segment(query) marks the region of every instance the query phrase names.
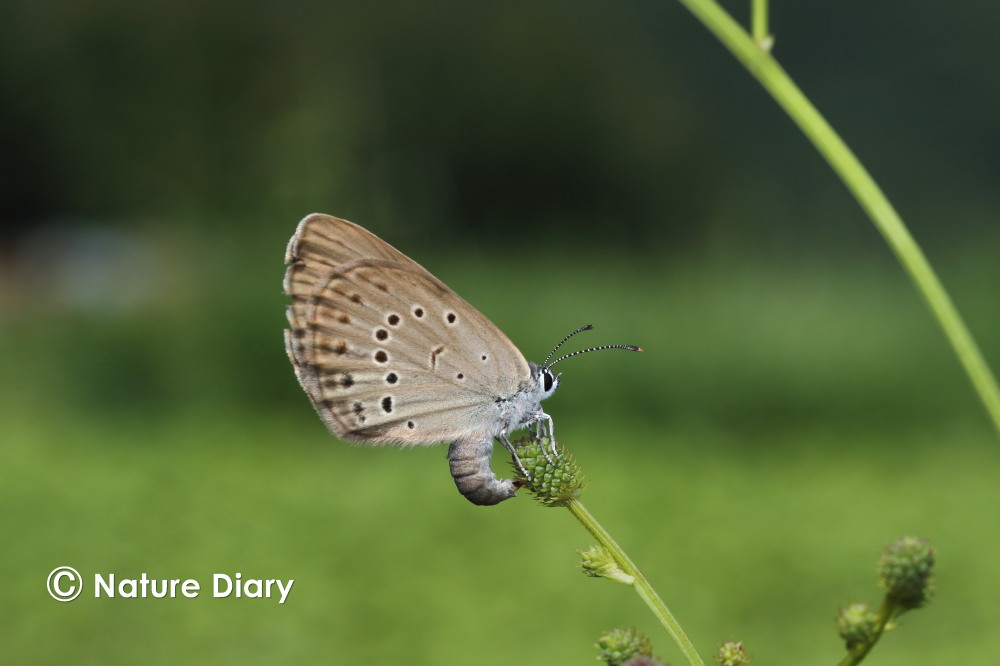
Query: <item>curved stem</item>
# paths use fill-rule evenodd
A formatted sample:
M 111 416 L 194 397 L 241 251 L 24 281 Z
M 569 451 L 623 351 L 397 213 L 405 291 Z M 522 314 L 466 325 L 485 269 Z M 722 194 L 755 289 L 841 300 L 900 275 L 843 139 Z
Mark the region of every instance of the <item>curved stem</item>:
M 748 69 L 791 117 L 841 178 L 881 233 L 931 309 L 969 377 L 996 429 L 1000 434 L 1000 390 L 994 377 L 971 334 L 920 248 L 910 234 L 899 215 L 862 164 L 771 55 L 757 46 L 754 40 L 713 0 L 680 0 Z
M 622 549 L 578 500 L 572 499 L 564 504 L 574 516 L 611 555 L 622 571 L 633 577 L 634 581 L 632 585 L 638 594 L 664 626 L 692 666 L 705 666 L 690 640 L 662 600 L 645 577 Z

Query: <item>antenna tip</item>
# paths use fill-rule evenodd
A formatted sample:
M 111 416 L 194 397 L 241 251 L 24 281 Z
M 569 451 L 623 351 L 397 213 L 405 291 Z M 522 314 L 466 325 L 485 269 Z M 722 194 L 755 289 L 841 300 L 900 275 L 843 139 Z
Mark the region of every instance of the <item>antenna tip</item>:
M 588 324 L 581 328 L 583 329 L 580 330 L 591 330 L 595 327 L 594 326 L 593 324 Z

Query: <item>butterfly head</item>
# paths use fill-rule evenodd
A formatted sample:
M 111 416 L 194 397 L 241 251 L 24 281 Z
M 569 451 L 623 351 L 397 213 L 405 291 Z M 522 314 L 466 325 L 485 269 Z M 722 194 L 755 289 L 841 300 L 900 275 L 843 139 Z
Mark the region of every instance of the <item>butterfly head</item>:
M 555 392 L 559 385 L 561 373 L 557 374 L 552 371 L 549 366 L 543 365 L 539 365 L 529 362 L 532 379 L 538 388 L 539 392 L 538 400 L 543 400 L 549 397 Z

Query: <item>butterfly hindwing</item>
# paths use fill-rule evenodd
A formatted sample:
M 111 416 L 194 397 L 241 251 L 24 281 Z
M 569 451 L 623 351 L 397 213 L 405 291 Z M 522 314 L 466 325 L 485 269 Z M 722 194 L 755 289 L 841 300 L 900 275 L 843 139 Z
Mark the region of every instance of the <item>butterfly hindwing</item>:
M 294 299 L 287 312 L 291 329 L 286 332 L 286 345 L 300 382 L 331 431 L 342 438 L 368 443 L 428 444 L 474 435 L 492 437 L 495 418 L 490 411 L 496 398 L 520 390 L 530 379 L 529 366 L 515 346 L 488 319 L 415 262 L 365 230 L 346 221 L 323 215 L 312 215 L 303 220 L 288 247 L 285 291 Z

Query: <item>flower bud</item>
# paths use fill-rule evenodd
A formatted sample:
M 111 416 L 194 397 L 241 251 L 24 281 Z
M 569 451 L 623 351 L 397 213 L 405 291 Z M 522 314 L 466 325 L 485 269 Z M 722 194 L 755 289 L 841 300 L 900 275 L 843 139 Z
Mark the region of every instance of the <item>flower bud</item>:
M 749 663 L 750 659 L 742 643 L 735 641 L 726 641 L 720 646 L 716 656 L 716 660 L 720 666 L 743 666 Z
M 933 548 L 928 540 L 914 537 L 902 537 L 884 548 L 878 560 L 878 574 L 879 584 L 886 589 L 888 598 L 898 606 L 901 611 L 918 608 L 928 601 L 932 592 L 932 573 L 935 560 Z
M 617 628 L 600 637 L 597 643 L 599 654 L 598 658 L 603 661 L 609 666 L 622 666 L 634 657 L 643 656 L 651 656 L 652 648 L 650 640 L 632 628 Z
M 836 620 L 839 635 L 844 639 L 847 649 L 852 652 L 858 647 L 871 643 L 874 639 L 877 619 L 876 615 L 870 608 L 869 604 L 865 602 L 854 602 L 839 610 Z
M 601 546 L 592 546 L 588 551 L 577 551 L 581 558 L 581 565 L 585 575 L 593 577 L 603 577 L 630 585 L 634 584 L 634 578 L 630 575 L 621 570 L 609 552 Z

